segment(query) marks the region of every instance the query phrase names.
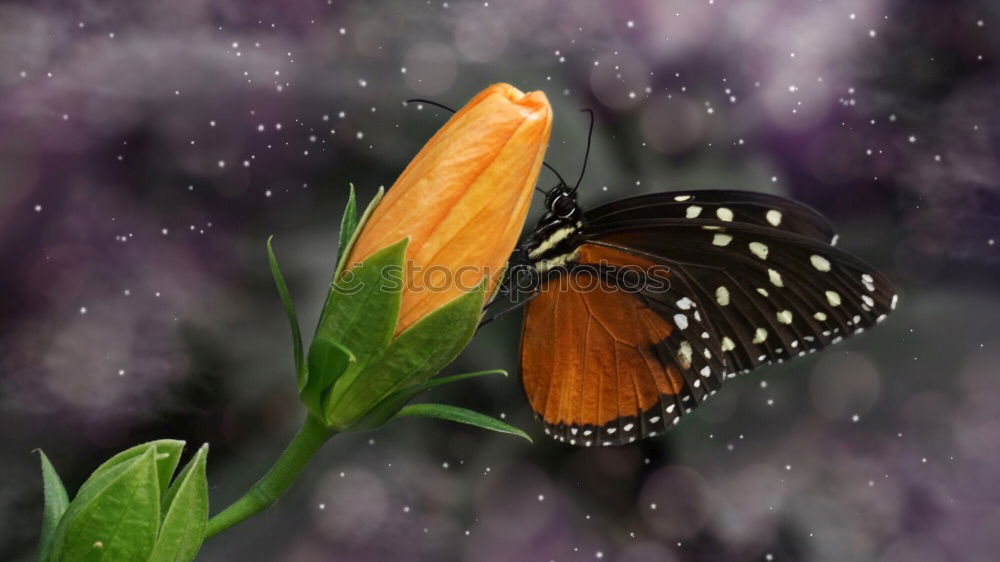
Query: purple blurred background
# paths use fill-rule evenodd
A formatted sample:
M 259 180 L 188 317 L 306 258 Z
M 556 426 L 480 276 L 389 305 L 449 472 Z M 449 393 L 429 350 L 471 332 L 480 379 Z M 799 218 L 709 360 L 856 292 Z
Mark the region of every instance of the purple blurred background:
M 395 177 L 446 116 L 437 109 L 400 106 L 406 97 L 429 97 L 457 107 L 490 82 L 546 91 L 556 114 L 548 161 L 570 178 L 581 164 L 587 123 L 579 108 L 597 112 L 594 147 L 580 199 L 588 206 L 619 197 L 679 187 L 735 187 L 792 196 L 825 212 L 841 232 L 841 244 L 885 271 L 901 287 L 902 305 L 882 326 L 825 352 L 741 377 L 665 438 L 610 450 L 581 450 L 548 441 L 532 417 L 515 378 L 478 380 L 437 391 L 432 398 L 504 416 L 536 436 L 536 445 L 441 422 L 415 421 L 334 439 L 276 508 L 206 543 L 202 560 L 458 560 L 491 561 L 872 560 L 897 561 L 994 560 L 1000 547 L 1000 294 L 1000 184 L 1000 4 L 994 1 L 787 0 L 391 2 L 183 0 L 168 2 L 0 2 L 0 559 L 32 560 L 42 504 L 36 447 L 44 448 L 72 492 L 104 457 L 155 436 L 211 443 L 209 478 L 214 512 L 233 500 L 268 467 L 299 424 L 286 322 L 267 270 L 263 241 L 272 233 L 306 332 L 315 322 L 336 256 L 336 230 L 350 181 L 365 200 Z M 516 374 L 519 319 L 514 315 L 484 329 L 450 370 L 505 368 Z

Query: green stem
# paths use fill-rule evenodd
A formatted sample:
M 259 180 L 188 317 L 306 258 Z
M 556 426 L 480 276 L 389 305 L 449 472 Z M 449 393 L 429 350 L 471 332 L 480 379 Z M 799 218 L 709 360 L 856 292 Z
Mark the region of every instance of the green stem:
M 292 484 L 309 460 L 334 432 L 324 426 L 312 416 L 308 415 L 302 427 L 269 471 L 245 493 L 242 497 L 208 521 L 205 538 L 210 537 L 262 511 L 275 502 Z

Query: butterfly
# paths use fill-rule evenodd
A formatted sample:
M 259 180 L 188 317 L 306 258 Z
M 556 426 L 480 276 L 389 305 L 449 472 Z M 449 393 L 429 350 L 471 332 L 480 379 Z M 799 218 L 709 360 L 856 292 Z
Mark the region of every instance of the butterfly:
M 726 380 L 761 366 L 807 355 L 880 323 L 899 301 L 891 282 L 865 262 L 835 247 L 838 238 L 827 219 L 806 205 L 776 196 L 737 190 L 672 191 L 625 198 L 584 211 L 577 202 L 576 190 L 561 180 L 546 194 L 546 213 L 512 259 L 511 268 L 527 270 L 534 279 L 525 307 L 520 345 L 520 378 L 530 407 L 544 422 L 546 434 L 573 445 L 621 445 L 664 433 L 721 388 Z
M 577 202 L 577 190 L 586 168 L 586 154 L 578 182 L 572 188 L 547 164 L 560 181 L 546 193 L 544 213 L 533 232 L 511 257 L 507 276 L 498 295 L 487 308 L 509 296 L 513 305 L 485 320 L 484 324 L 515 308 L 524 306 L 520 351 L 520 379 L 530 407 L 541 418 L 547 435 L 577 446 L 622 445 L 663 434 L 735 376 L 765 365 L 807 355 L 881 323 L 899 300 L 890 280 L 861 260 L 836 247 L 837 237 L 830 223 L 818 212 L 803 204 L 776 196 L 738 190 L 696 190 L 667 192 L 628 197 L 584 211 Z

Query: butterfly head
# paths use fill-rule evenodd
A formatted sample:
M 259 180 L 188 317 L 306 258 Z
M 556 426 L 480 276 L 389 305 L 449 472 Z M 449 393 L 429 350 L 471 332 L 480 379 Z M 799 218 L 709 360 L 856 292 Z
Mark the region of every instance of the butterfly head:
M 576 220 L 582 212 L 577 203 L 575 189 L 563 183 L 560 183 L 546 193 L 546 207 L 547 211 L 546 216 L 550 221 L 563 220 Z

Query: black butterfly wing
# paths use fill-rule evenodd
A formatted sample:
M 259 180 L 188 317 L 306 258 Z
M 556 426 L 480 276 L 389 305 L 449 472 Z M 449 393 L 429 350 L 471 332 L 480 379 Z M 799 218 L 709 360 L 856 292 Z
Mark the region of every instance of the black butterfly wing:
M 773 228 L 786 232 L 797 234 L 832 244 L 836 244 L 836 235 L 832 226 L 825 217 L 811 207 L 795 201 L 767 194 L 733 190 L 688 190 L 644 195 L 618 200 L 585 212 L 588 225 L 596 231 L 628 221 L 656 219 L 714 219 L 722 222 L 741 223 Z
M 896 305 L 897 295 L 889 280 L 859 259 L 830 245 L 835 236 L 827 221 L 807 207 L 775 197 L 735 191 L 691 192 L 692 199 L 676 200 L 684 194 L 672 193 L 631 198 L 603 206 L 585 214 L 584 244 L 634 256 L 636 263 L 650 263 L 669 268 L 669 289 L 644 290 L 634 295 L 674 327 L 669 336 L 654 346 L 661 363 L 679 371 L 685 388 L 661 399 L 663 409 L 644 413 L 639 422 L 639 438 L 664 430 L 722 386 L 724 380 L 757 367 L 811 353 L 881 322 Z M 697 213 L 687 210 L 695 203 L 701 208 Z

